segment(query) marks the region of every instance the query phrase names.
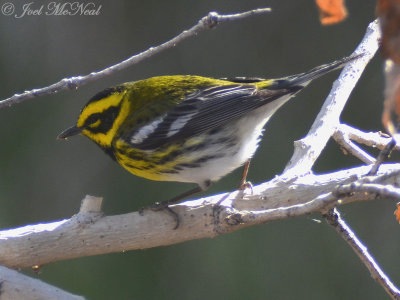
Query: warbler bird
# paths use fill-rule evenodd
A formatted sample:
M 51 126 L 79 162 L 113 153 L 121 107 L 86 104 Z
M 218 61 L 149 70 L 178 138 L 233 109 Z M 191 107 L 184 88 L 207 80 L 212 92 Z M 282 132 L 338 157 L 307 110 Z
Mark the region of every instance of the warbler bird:
M 189 75 L 159 76 L 133 82 L 128 82 L 114 87 L 108 88 L 92 97 L 82 110 L 75 125 L 61 133 L 58 138 L 63 139 L 79 134 L 86 136 L 97 144 L 114 160 L 131 173 L 151 180 L 196 183 L 198 187 L 182 195 L 186 196 L 194 192 L 204 190 L 212 183 L 249 161 L 256 151 L 265 125 L 273 114 L 284 104 L 315 79 L 342 66 L 359 56 L 350 56 L 328 64 L 322 65 L 304 73 L 278 79 L 244 78 L 218 79 Z M 180 195 L 172 200 L 181 199 Z

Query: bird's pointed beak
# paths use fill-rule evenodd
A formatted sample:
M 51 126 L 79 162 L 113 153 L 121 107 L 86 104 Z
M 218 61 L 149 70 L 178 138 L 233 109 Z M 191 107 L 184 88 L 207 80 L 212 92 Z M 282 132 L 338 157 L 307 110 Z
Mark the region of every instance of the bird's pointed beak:
M 83 129 L 82 127 L 78 127 L 74 126 L 65 130 L 60 134 L 58 135 L 57 139 L 67 139 L 69 137 L 77 135 L 81 133 Z

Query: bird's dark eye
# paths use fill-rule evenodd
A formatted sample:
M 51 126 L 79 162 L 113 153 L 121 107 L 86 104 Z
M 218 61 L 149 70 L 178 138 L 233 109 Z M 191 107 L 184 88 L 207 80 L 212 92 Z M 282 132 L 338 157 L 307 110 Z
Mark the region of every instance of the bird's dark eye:
M 84 128 L 92 132 L 93 133 L 101 133 L 106 134 L 112 127 L 116 118 L 117 118 L 120 111 L 120 107 L 110 106 L 109 108 L 99 113 L 94 113 L 89 116 L 84 123 Z
M 86 119 L 84 127 L 96 128 L 100 126 L 101 122 L 101 115 L 100 113 L 96 113 L 91 115 Z

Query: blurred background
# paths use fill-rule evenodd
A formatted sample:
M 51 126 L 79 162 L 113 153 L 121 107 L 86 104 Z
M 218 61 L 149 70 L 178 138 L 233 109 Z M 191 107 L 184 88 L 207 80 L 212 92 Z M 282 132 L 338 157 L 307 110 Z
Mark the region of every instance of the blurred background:
M 68 218 L 78 212 L 81 199 L 87 194 L 104 197 L 104 211 L 107 215 L 128 213 L 191 188 L 190 184 L 154 182 L 133 176 L 111 160 L 93 143 L 81 136 L 61 142 L 55 138 L 62 130 L 74 124 L 81 108 L 93 94 L 105 88 L 123 82 L 170 74 L 193 74 L 216 77 L 243 76 L 276 77 L 298 73 L 350 54 L 360 41 L 369 23 L 374 20 L 375 1 L 356 0 L 348 1 L 349 18 L 344 22 L 327 28 L 320 25 L 314 1 L 208 0 L 197 1 L 163 0 L 130 1 L 93 1 L 96 6 L 102 5 L 99 16 L 26 16 L 19 18 L 0 14 L 0 100 L 19 92 L 48 85 L 68 76 L 85 74 L 99 70 L 167 40 L 193 25 L 210 11 L 233 13 L 260 7 L 272 7 L 272 13 L 221 25 L 213 30 L 205 32 L 126 70 L 84 86 L 75 91 L 68 91 L 32 100 L 0 110 L 0 229 Z M 45 265 L 38 276 L 29 270 L 25 272 L 71 292 L 83 295 L 90 299 L 366 299 L 387 299 L 383 289 L 372 280 L 368 272 L 345 242 L 322 220 L 318 214 L 256 226 L 213 239 L 197 240 L 172 246 L 76 259 Z M 293 141 L 306 135 L 338 72 L 318 80 L 278 112 L 269 123 L 262 143 L 253 161 L 248 178 L 255 184 L 271 179 L 282 171 L 293 151 Z M 400 248 L 400 227 L 393 215 L 396 203 L 388 200 L 353 204 L 340 208 L 344 216 L 394 282 L 400 282 L 399 252 Z M 381 118 L 383 89 L 382 60 L 378 55 L 369 65 L 343 113 L 342 121 L 366 131 L 382 131 Z M 360 165 L 359 161 L 345 154 L 331 141 L 314 168 L 318 174 Z M 205 195 L 236 189 L 241 173 L 239 169 L 214 185 Z M 24 1 L 6 0 L 13 3 L 20 15 Z M 51 1 L 37 1 L 31 7 L 46 5 Z

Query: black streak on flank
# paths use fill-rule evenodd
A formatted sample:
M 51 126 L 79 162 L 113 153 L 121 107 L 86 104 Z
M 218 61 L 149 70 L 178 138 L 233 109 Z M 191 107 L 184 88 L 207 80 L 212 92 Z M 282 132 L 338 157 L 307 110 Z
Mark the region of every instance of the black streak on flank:
M 203 163 L 209 161 L 207 160 L 215 159 L 224 155 L 207 155 L 205 156 L 204 156 L 194 161 L 194 163 Z

